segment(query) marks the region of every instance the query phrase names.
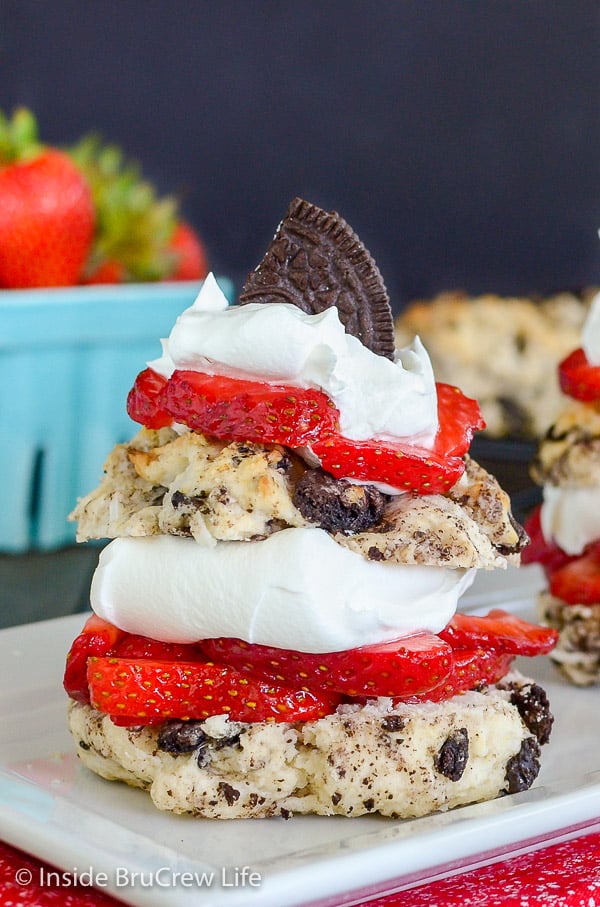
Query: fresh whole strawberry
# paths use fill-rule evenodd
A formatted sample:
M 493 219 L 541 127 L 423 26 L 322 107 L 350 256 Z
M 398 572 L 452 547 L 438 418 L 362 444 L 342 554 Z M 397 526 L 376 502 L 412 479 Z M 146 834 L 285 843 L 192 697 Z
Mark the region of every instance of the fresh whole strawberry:
M 164 280 L 194 280 L 203 278 L 208 271 L 205 248 L 194 229 L 179 217 L 177 199 L 173 196 L 159 196 L 153 184 L 144 178 L 138 163 L 128 159 L 117 145 L 103 142 L 97 134 L 85 135 L 68 153 L 86 178 L 92 190 L 97 220 L 93 243 L 82 280 L 85 284 L 159 281 Z
M 84 277 L 82 278 L 81 283 L 87 285 L 110 284 L 117 284 L 125 282 L 127 273 L 124 265 L 119 261 L 115 259 L 106 259 L 95 267 L 89 266 Z
M 209 271 L 206 252 L 203 243 L 195 230 L 186 221 L 178 221 L 169 244 L 169 248 L 175 254 L 176 262 L 174 270 L 169 274 L 167 279 L 179 281 L 204 279 Z
M 69 286 L 77 283 L 90 250 L 94 231 L 95 213 L 91 191 L 84 177 L 66 154 L 55 148 L 41 146 L 37 138 L 37 126 L 33 115 L 25 109 L 19 109 L 10 121 L 0 112 L 0 286 L 13 289 L 18 288 Z

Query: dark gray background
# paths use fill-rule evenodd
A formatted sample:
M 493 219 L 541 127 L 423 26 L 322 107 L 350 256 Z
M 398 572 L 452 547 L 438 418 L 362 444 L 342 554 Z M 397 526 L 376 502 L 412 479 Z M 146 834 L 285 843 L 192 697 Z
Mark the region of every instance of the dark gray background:
M 397 311 L 407 300 L 446 288 L 515 293 L 578 287 L 599 281 L 600 171 L 600 4 L 594 0 L 393 0 L 220 0 L 0 0 L 0 105 L 6 110 L 21 102 L 37 111 L 45 139 L 62 144 L 96 128 L 139 160 L 161 191 L 181 191 L 184 211 L 205 236 L 214 268 L 239 280 L 257 263 L 289 201 L 297 194 L 344 215 L 377 258 Z
M 239 284 L 260 258 L 289 202 L 296 194 L 343 214 L 375 255 L 388 285 L 396 312 L 410 299 L 457 286 L 471 292 L 530 293 L 600 283 L 600 4 L 594 0 L 303 0 L 0 0 L 0 107 L 6 111 L 21 103 L 37 112 L 45 140 L 63 145 L 94 129 L 123 146 L 161 190 L 181 192 L 183 211 L 204 235 L 215 270 L 232 276 Z M 84 608 L 97 549 L 84 547 L 52 553 L 0 557 L 0 626 Z

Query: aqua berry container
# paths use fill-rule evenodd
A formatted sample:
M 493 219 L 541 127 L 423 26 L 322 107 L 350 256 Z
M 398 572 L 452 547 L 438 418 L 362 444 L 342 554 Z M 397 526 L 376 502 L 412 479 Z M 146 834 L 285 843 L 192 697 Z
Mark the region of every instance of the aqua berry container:
M 139 428 L 126 414 L 126 396 L 138 372 L 161 354 L 160 338 L 167 336 L 178 315 L 193 302 L 200 288 L 201 282 L 166 282 L 153 284 L 104 285 L 55 289 L 0 291 L 0 471 L 4 496 L 0 510 L 0 551 L 10 553 L 59 548 L 74 541 L 76 527 L 66 519 L 80 497 L 98 485 L 106 457 L 115 444 L 129 439 Z M 216 278 L 229 301 L 233 301 L 233 283 L 226 278 Z

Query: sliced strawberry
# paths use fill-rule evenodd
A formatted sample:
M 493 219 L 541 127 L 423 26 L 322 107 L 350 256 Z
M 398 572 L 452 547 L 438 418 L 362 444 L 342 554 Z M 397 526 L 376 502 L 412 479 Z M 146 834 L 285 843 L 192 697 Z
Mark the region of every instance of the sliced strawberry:
M 291 447 L 301 447 L 334 430 L 338 424 L 339 413 L 327 395 L 316 389 L 304 389 L 287 385 L 272 385 L 262 382 L 210 375 L 193 371 L 177 370 L 170 379 L 164 394 L 164 406 L 176 420 L 199 432 L 208 434 L 224 440 L 252 441 L 284 444 Z
M 571 560 L 557 569 L 550 575 L 549 586 L 551 594 L 569 604 L 582 604 L 587 605 L 600 603 L 600 551 L 597 545 L 593 545 L 581 556 Z
M 248 722 L 275 721 L 288 722 L 312 720 L 333 712 L 341 699 L 335 694 L 318 694 L 253 679 L 227 666 L 204 662 L 172 663 L 150 660 L 107 657 L 89 659 L 87 674 L 92 706 L 109 715 L 130 716 L 130 724 L 149 723 L 168 718 L 201 719 L 218 714 L 228 714 L 232 720 Z
M 434 452 L 442 457 L 462 456 L 468 451 L 475 431 L 479 431 L 485 429 L 485 423 L 477 400 L 465 396 L 459 388 L 439 381 L 436 385 L 438 402 L 438 409 L 439 429 L 434 442 Z
M 450 385 L 438 384 L 438 411 L 440 427 L 431 450 L 404 444 L 373 440 L 355 441 L 340 435 L 337 429 L 339 413 L 329 398 L 322 391 L 207 375 L 199 372 L 179 370 L 174 373 L 160 397 L 159 408 L 169 411 L 174 419 L 199 432 L 210 434 L 225 440 L 245 440 L 284 444 L 290 447 L 310 446 L 326 470 L 335 476 L 370 482 L 380 482 L 403 490 L 429 494 L 445 492 L 458 480 L 464 471 L 463 455 L 467 451 L 474 431 L 485 427 L 478 404 Z M 128 410 L 131 417 L 148 425 L 144 408 L 133 401 Z
M 600 366 L 590 364 L 583 348 L 577 348 L 560 363 L 558 370 L 560 386 L 564 393 L 580 401 L 589 402 L 600 400 Z
M 498 682 L 509 670 L 515 656 L 511 653 L 494 651 L 477 647 L 469 649 L 458 649 L 453 652 L 453 664 L 451 673 L 444 683 L 427 693 L 419 696 L 412 697 L 411 701 L 428 701 L 437 702 L 442 701 L 460 693 Z
M 93 614 L 87 621 L 82 631 L 76 638 L 67 654 L 63 685 L 69 697 L 79 702 L 89 704 L 90 699 L 87 678 L 87 661 L 90 656 L 101 656 L 111 653 L 124 634 L 117 628 Z
M 318 655 L 243 642 L 237 639 L 220 638 L 203 641 L 202 647 L 211 659 L 234 667 L 246 675 L 259 676 L 277 683 L 319 691 L 329 690 L 352 696 L 370 695 L 377 696 L 405 696 L 428 691 L 440 684 L 451 673 L 451 646 L 432 634 L 423 633 L 392 642 Z
M 534 657 L 538 655 L 547 654 L 554 646 L 558 637 L 556 631 L 526 621 L 501 609 L 493 609 L 484 617 L 457 613 L 446 628 L 439 634 L 441 638 L 450 643 L 456 656 L 458 650 L 481 648 L 495 652 Z
M 151 429 L 158 429 L 172 424 L 174 418 L 163 408 L 162 395 L 168 380 L 150 368 L 146 368 L 137 375 L 135 382 L 127 397 L 127 412 L 131 419 Z
M 312 450 L 319 458 L 324 469 L 335 476 L 371 482 L 381 482 L 403 490 L 423 494 L 444 493 L 458 481 L 464 471 L 465 465 L 462 457 L 469 447 L 474 431 L 485 427 L 477 402 L 464 396 L 458 388 L 442 383 L 437 384 L 439 429 L 431 451 L 402 443 L 394 443 L 375 440 L 354 441 L 338 435 L 322 439 L 312 445 Z
M 165 662 L 170 662 L 204 660 L 203 654 L 198 644 L 169 643 L 164 642 L 141 635 L 133 634 L 125 634 L 122 638 L 113 648 L 111 653 L 121 658 L 159 660 Z
M 441 458 L 429 451 L 403 445 L 371 440 L 355 441 L 338 436 L 312 445 L 312 450 L 319 459 L 323 468 L 337 478 L 347 478 L 372 483 L 376 482 L 417 494 L 429 494 L 446 493 L 462 476 L 465 466 L 463 459 L 459 457 Z

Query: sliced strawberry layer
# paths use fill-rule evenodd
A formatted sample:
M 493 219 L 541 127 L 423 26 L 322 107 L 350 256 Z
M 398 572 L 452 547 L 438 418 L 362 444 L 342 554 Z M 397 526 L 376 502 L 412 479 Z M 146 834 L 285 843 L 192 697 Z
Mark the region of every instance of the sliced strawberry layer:
M 128 398 L 128 412 L 131 418 L 151 428 L 159 428 L 175 420 L 194 430 L 220 439 L 282 444 L 294 448 L 309 446 L 331 475 L 367 482 L 379 482 L 406 491 L 424 494 L 444 493 L 457 482 L 464 471 L 463 456 L 468 449 L 474 432 L 485 427 L 477 402 L 463 395 L 458 388 L 442 383 L 437 385 L 439 429 L 431 450 L 409 444 L 375 440 L 354 441 L 339 434 L 339 412 L 327 395 L 318 390 L 210 375 L 194 371 L 177 370 L 168 381 L 147 368 L 137 378 Z
M 351 696 L 405 696 L 429 691 L 441 683 L 451 673 L 452 653 L 450 645 L 433 634 L 424 633 L 389 643 L 318 655 L 243 642 L 242 640 L 221 638 L 205 640 L 202 644 L 204 650 L 213 660 L 230 665 L 246 675 L 259 676 L 273 681 L 318 691 L 331 690 Z
M 303 389 L 288 385 L 272 385 L 262 382 L 208 375 L 193 371 L 176 370 L 170 379 L 162 397 L 165 407 L 177 421 L 184 423 L 193 430 L 225 440 L 252 441 L 284 444 L 291 447 L 302 447 L 321 437 L 327 436 L 338 424 L 339 412 L 327 395 L 317 389 Z
M 455 484 L 464 472 L 463 456 L 469 448 L 474 431 L 486 427 L 477 402 L 463 395 L 459 389 L 450 385 L 437 383 L 439 429 L 431 451 L 405 443 L 396 443 L 373 440 L 356 441 L 337 435 L 322 439 L 312 445 L 312 450 L 319 458 L 323 467 L 334 476 L 373 482 L 381 482 L 400 489 L 420 494 L 445 493 Z
M 341 699 L 335 694 L 318 694 L 252 679 L 227 666 L 200 662 L 182 662 L 170 663 L 152 660 L 109 657 L 91 657 L 88 662 L 87 676 L 92 706 L 107 714 L 131 718 L 131 723 L 146 723 L 161 719 L 177 718 L 186 720 L 206 718 L 218 714 L 228 714 L 232 720 L 245 722 L 314 720 L 334 711 Z
M 552 595 L 569 604 L 582 604 L 587 605 L 600 604 L 600 551 L 597 544 L 587 550 L 582 556 L 575 558 L 552 572 L 549 579 L 549 588 Z
M 150 368 L 146 369 L 139 373 L 127 397 L 127 412 L 131 419 L 151 429 L 158 429 L 172 424 L 173 418 L 171 414 L 164 409 L 162 401 L 162 394 L 167 384 L 167 379 Z
M 558 371 L 560 387 L 564 393 L 578 400 L 585 402 L 591 402 L 600 400 L 600 366 L 590 364 L 583 348 L 577 348 L 560 363 Z
M 446 493 L 461 477 L 466 467 L 461 457 L 441 457 L 426 451 L 404 445 L 378 441 L 355 441 L 338 436 L 333 438 L 313 444 L 312 449 L 320 461 L 323 468 L 337 478 L 347 478 L 372 483 L 378 482 L 408 492 L 423 494 Z
M 449 625 L 438 635 L 450 644 L 455 651 L 461 649 L 483 649 L 502 653 L 532 657 L 549 653 L 556 643 L 558 635 L 554 630 L 530 623 L 501 609 L 493 609 L 484 617 L 456 613 Z
M 238 721 L 308 721 L 333 712 L 343 697 L 357 702 L 373 696 L 387 696 L 400 701 L 439 701 L 466 690 L 497 681 L 507 672 L 515 654 L 533 656 L 549 652 L 559 636 L 555 631 L 533 625 L 499 609 L 484 618 L 457 614 L 440 635 L 423 633 L 390 643 L 316 655 L 222 638 L 191 644 L 164 643 L 142 636 L 127 634 L 94 617 L 74 642 L 66 662 L 65 688 L 72 699 L 92 704 L 122 725 L 154 724 L 169 718 L 200 719 L 223 713 Z
M 509 670 L 515 656 L 513 654 L 480 648 L 466 649 L 454 650 L 452 669 L 450 675 L 441 685 L 430 692 L 420 696 L 412 697 L 411 701 L 425 701 L 438 702 L 452 697 L 457 694 L 495 683 L 502 679 Z
M 66 691 L 70 698 L 82 703 L 89 704 L 90 699 L 86 673 L 87 669 L 87 661 L 90 656 L 101 656 L 113 651 L 114 647 L 124 635 L 118 628 L 93 614 L 87 621 L 82 631 L 74 641 L 67 655 L 63 684 Z
M 114 646 L 110 653 L 121 658 L 158 660 L 166 662 L 205 660 L 199 644 L 167 643 L 141 635 L 126 633 Z

